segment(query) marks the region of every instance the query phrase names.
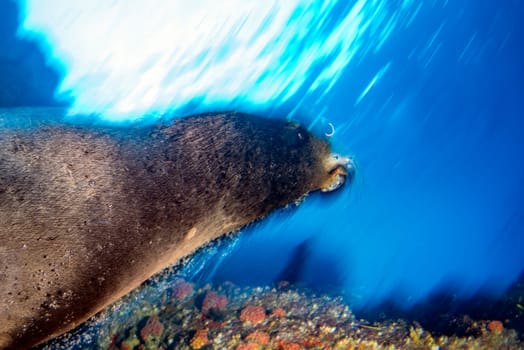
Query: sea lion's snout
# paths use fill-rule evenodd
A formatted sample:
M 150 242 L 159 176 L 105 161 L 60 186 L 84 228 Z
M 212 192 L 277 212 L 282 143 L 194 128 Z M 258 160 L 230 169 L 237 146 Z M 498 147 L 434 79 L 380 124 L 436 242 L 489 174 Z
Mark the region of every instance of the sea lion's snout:
M 328 176 L 320 188 L 322 192 L 328 192 L 333 191 L 341 187 L 346 181 L 351 181 L 353 177 L 355 172 L 355 168 L 353 160 L 350 158 L 333 153 L 331 153 L 326 161 L 326 166 L 328 170 Z

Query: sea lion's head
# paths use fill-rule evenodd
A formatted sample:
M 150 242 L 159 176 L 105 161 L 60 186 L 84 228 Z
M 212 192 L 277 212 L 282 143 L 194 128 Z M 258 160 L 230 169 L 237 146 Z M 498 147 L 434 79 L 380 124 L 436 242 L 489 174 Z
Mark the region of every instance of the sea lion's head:
M 332 152 L 329 143 L 325 140 L 317 137 L 298 124 L 289 122 L 284 125 L 291 130 L 283 134 L 285 138 L 292 139 L 296 139 L 295 145 L 290 141 L 291 147 L 289 152 L 300 154 L 299 166 L 297 170 L 297 175 L 303 177 L 304 183 L 308 184 L 309 192 L 319 190 L 323 192 L 330 192 L 338 189 L 347 182 L 351 180 L 355 173 L 355 168 L 354 163 L 351 158 Z
M 233 168 L 237 169 L 238 182 L 229 181 L 230 190 L 234 192 L 234 196 L 254 217 L 259 218 L 275 208 L 299 201 L 310 192 L 317 191 L 327 192 L 338 189 L 354 175 L 354 166 L 350 158 L 333 153 L 327 141 L 317 137 L 300 125 L 288 121 L 254 116 L 237 113 L 228 115 L 223 125 L 226 130 L 221 138 L 222 142 L 228 142 L 234 146 L 220 152 L 221 156 L 227 154 L 227 159 L 222 159 L 222 164 L 234 162 Z

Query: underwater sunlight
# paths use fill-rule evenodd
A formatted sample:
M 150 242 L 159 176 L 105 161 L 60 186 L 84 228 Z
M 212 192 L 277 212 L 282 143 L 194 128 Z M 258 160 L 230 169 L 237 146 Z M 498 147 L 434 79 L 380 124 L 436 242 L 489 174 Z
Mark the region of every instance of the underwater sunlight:
M 408 24 L 415 11 L 410 1 L 404 1 L 401 7 L 388 6 L 383 2 L 361 0 L 345 4 L 336 1 L 314 2 L 300 0 L 288 1 L 251 1 L 231 0 L 224 2 L 206 1 L 191 5 L 181 1 L 97 1 L 93 2 L 52 0 L 47 2 L 29 0 L 24 2 L 24 18 L 20 32 L 20 36 L 40 38 L 50 60 L 66 72 L 57 92 L 74 98 L 70 113 L 87 114 L 96 113 L 109 120 L 134 120 L 145 115 L 160 115 L 166 112 L 186 112 L 185 107 L 196 105 L 201 110 L 247 107 L 258 109 L 279 106 L 299 95 L 310 102 L 321 103 L 323 98 L 334 86 L 348 64 L 361 60 L 367 55 L 376 53 L 396 28 Z

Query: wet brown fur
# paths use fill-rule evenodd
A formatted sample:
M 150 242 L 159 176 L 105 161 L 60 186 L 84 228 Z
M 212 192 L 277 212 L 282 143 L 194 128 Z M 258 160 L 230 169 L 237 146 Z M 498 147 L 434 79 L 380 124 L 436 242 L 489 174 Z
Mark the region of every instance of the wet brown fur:
M 216 113 L 178 119 L 169 125 L 132 129 L 104 128 L 91 126 L 77 127 L 60 124 L 3 127 L 0 121 L 0 348 L 27 348 L 76 326 L 168 265 L 186 256 L 207 242 L 264 216 L 274 209 L 298 200 L 306 194 L 323 186 L 333 171 L 324 160 L 330 155 L 327 143 L 315 138 L 303 128 L 280 121 L 238 113 Z

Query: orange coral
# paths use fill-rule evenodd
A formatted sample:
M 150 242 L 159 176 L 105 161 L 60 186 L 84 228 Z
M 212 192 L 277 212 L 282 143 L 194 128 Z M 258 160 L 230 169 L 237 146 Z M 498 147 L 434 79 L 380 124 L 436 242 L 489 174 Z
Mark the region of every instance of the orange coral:
M 251 342 L 248 343 L 242 344 L 241 344 L 236 347 L 236 350 L 260 350 L 261 348 L 261 346 L 259 344 Z
M 504 329 L 503 323 L 502 322 L 497 320 L 492 320 L 494 321 L 489 322 L 487 326 L 488 330 L 492 332 L 501 333 Z
M 310 337 L 301 343 L 305 346 L 309 348 L 310 347 L 317 347 L 317 348 L 323 345 L 323 343 L 318 339 L 311 337 Z
M 259 306 L 248 305 L 241 311 L 240 318 L 243 322 L 248 322 L 254 324 L 261 322 L 265 319 L 266 315 L 264 308 Z
M 195 349 L 199 349 L 206 345 L 209 341 L 207 333 L 207 329 L 200 329 L 202 330 L 197 330 L 190 342 L 190 344 L 191 348 Z
M 277 308 L 272 311 L 272 316 L 279 317 L 285 317 L 287 313 L 286 312 L 283 308 Z
M 278 342 L 278 349 L 281 350 L 301 350 L 303 349 L 299 344 L 291 342 L 287 342 L 283 340 L 282 340 Z
M 257 331 L 250 333 L 246 338 L 246 340 L 254 341 L 256 343 L 262 345 L 266 345 L 269 343 L 270 337 L 268 333 L 261 331 Z

